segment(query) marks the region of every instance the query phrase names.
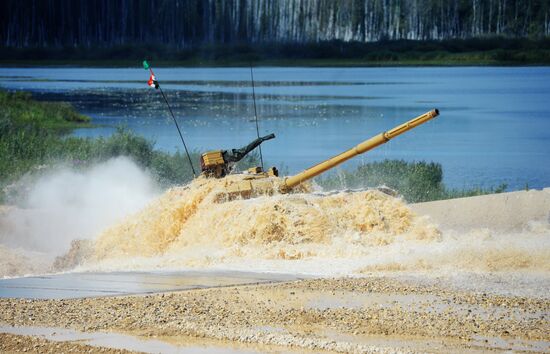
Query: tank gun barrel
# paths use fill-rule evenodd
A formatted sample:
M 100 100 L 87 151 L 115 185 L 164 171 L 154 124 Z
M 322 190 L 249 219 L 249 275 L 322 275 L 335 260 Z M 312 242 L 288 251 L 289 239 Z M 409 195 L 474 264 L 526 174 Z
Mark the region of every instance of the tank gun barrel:
M 440 111 L 435 109 L 408 121 L 385 132 L 379 134 L 338 155 L 333 157 L 307 169 L 296 175 L 285 178 L 280 187 L 281 192 L 286 193 L 299 184 L 316 176 L 358 155 L 366 152 L 383 144 L 399 135 L 416 127 L 438 116 Z

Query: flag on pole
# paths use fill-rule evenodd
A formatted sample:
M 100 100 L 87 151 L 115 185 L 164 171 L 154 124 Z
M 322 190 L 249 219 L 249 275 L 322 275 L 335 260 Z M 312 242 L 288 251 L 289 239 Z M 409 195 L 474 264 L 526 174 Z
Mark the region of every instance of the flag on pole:
M 188 159 L 194 177 L 196 177 L 196 173 L 192 163 L 190 155 L 186 145 L 181 131 L 179 127 L 178 123 L 168 102 L 168 101 L 157 80 L 152 69 L 149 64 L 145 59 L 142 63 L 145 70 L 149 70 L 150 74 L 150 77 L 148 81 L 149 86 L 159 90 L 163 98 L 167 105 L 169 112 L 172 117 L 177 129 Z
M 149 86 L 154 88 L 157 89 L 159 88 L 159 84 L 157 80 L 156 79 L 154 74 L 151 74 L 149 80 L 148 79 L 148 84 Z
M 146 59 L 143 62 L 143 67 L 145 70 L 149 70 L 151 74 L 149 79 L 148 81 L 148 85 L 153 88 L 158 89 L 159 89 L 159 85 L 158 81 L 157 81 L 152 69 Z

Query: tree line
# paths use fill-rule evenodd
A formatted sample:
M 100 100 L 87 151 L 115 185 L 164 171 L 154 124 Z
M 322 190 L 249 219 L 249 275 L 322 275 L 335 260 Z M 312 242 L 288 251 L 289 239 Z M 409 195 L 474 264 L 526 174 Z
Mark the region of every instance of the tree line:
M 0 45 L 7 48 L 50 47 L 106 47 L 135 44 L 154 43 L 176 48 L 188 48 L 208 44 L 263 43 L 314 43 L 327 41 L 366 42 L 385 40 L 435 40 L 500 36 L 513 38 L 524 37 L 538 38 L 550 35 L 550 0 L 116 0 L 3 0 L 0 5 Z

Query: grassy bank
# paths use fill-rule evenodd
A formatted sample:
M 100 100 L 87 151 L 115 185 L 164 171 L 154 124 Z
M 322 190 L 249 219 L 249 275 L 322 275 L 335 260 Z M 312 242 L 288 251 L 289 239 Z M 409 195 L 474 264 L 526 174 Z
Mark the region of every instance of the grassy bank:
M 18 48 L 4 47 L 0 48 L 0 64 L 17 66 L 30 65 L 132 66 L 145 58 L 153 60 L 156 66 L 249 66 L 250 64 L 268 66 L 394 66 L 477 65 L 550 65 L 550 38 L 534 39 L 513 39 L 498 37 L 492 38 L 458 39 L 439 41 L 413 41 L 407 40 L 374 42 L 370 43 L 333 41 L 305 44 L 272 44 L 204 45 L 182 49 L 173 48 L 156 44 L 145 45 L 139 44 L 100 48 Z
M 160 186 L 166 187 L 187 182 L 192 179 L 192 172 L 185 156 L 179 153 L 172 154 L 155 149 L 154 143 L 123 129 L 119 129 L 116 133 L 107 138 L 77 138 L 68 134 L 72 129 L 91 126 L 90 119 L 76 112 L 72 106 L 64 103 L 39 102 L 32 99 L 31 95 L 23 92 L 11 93 L 0 90 L 0 104 L 3 108 L 0 113 L 0 199 L 5 201 L 17 196 L 19 190 L 25 187 L 19 184 L 24 175 L 38 175 L 58 166 L 62 165 L 77 169 L 85 169 L 89 166 L 119 156 L 128 156 L 144 169 L 148 170 Z M 326 190 L 375 187 L 385 185 L 395 190 L 410 202 L 418 202 L 500 192 L 506 189 L 504 185 L 492 189 L 450 190 L 442 184 L 443 172 L 441 165 L 436 163 L 396 161 L 389 160 L 361 165 L 356 170 L 342 171 L 318 178 L 316 182 Z M 258 157 L 252 154 L 240 163 L 242 168 L 258 164 Z M 196 150 L 191 157 L 197 171 L 199 154 Z
M 77 169 L 84 169 L 91 165 L 120 155 L 129 156 L 142 167 L 149 170 L 160 185 L 167 186 L 188 181 L 193 177 L 187 161 L 180 153 L 170 154 L 155 149 L 153 143 L 128 131 L 121 129 L 108 138 L 82 138 L 72 137 L 67 134 L 73 129 L 90 126 L 89 118 L 79 114 L 69 105 L 62 103 L 37 102 L 27 93 L 10 93 L 0 90 L 0 103 L 2 107 L 0 119 L 0 199 L 5 200 L 17 195 L 19 189 L 24 187 L 18 185 L 18 181 L 26 174 L 38 174 L 62 164 Z M 194 152 L 192 156 L 193 161 L 198 161 L 198 153 Z
M 343 170 L 328 176 L 318 178 L 316 182 L 326 190 L 354 189 L 386 186 L 398 192 L 406 200 L 412 203 L 455 198 L 502 192 L 508 187 L 504 184 L 489 189 L 478 188 L 459 190 L 447 188 L 443 182 L 443 170 L 441 164 L 432 162 L 408 162 L 400 160 L 386 160 L 379 162 L 374 162 L 363 164 L 351 171 Z

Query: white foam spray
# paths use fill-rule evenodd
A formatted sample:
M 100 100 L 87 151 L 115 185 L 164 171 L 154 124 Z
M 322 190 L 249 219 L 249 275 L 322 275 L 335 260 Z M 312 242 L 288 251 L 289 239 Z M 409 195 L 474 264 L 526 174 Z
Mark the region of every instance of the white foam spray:
M 29 187 L 25 197 L 19 203 L 22 207 L 11 207 L 0 214 L 0 244 L 4 253 L 17 249 L 19 253 L 24 251 L 45 253 L 53 257 L 66 252 L 72 239 L 90 239 L 110 225 L 118 221 L 123 217 L 140 209 L 157 196 L 159 191 L 150 175 L 126 157 L 119 157 L 91 167 L 83 171 L 77 171 L 70 168 L 60 167 L 40 177 Z

